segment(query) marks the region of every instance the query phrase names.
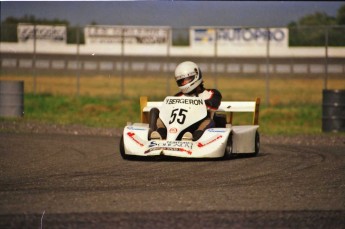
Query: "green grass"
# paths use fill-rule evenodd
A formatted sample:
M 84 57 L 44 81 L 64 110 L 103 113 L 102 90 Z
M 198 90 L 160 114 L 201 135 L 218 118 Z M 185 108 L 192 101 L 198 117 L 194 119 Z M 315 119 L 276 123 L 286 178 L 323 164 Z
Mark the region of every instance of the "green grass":
M 76 98 L 76 79 L 72 76 L 37 76 L 37 82 L 36 95 L 33 94 L 33 76 L 1 75 L 0 80 L 20 80 L 25 82 L 24 88 L 25 98 L 25 114 L 23 121 L 36 121 L 69 125 L 76 124 L 94 127 L 122 128 L 128 122 L 139 122 L 139 99 L 140 95 L 149 96 L 150 101 L 162 101 L 167 94 L 174 94 L 178 89 L 172 77 L 167 82 L 167 75 L 160 76 L 126 77 L 124 93 L 125 97 L 121 100 L 121 82 L 120 77 L 111 75 L 107 76 L 82 76 L 80 80 L 80 96 Z M 285 135 L 304 134 L 321 134 L 322 118 L 322 100 L 323 78 L 319 77 L 309 78 L 301 76 L 297 77 L 272 77 L 270 81 L 269 94 L 269 100 L 266 91 L 265 79 L 261 77 L 243 77 L 217 76 L 217 88 L 221 91 L 224 101 L 242 101 L 253 100 L 257 97 L 261 98 L 260 116 L 259 121 L 261 133 L 272 135 L 279 134 Z M 345 89 L 345 81 L 344 77 L 329 77 L 328 84 L 328 89 Z M 234 124 L 250 124 L 252 120 L 251 114 L 240 114 L 236 113 L 233 120 Z M 205 87 L 214 88 L 215 78 L 211 76 L 205 76 Z M 269 102 L 270 106 L 265 106 Z M 170 86 L 166 87 L 168 82 Z
M 263 133 L 272 134 L 286 134 L 290 135 L 295 134 L 314 134 L 321 133 L 322 119 L 322 112 L 321 105 L 282 105 L 278 106 L 266 108 L 264 106 L 261 110 L 260 121 L 261 123 L 260 128 Z
M 54 96 L 47 94 L 36 95 L 30 94 L 26 94 L 24 98 L 25 103 L 24 107 L 26 120 L 36 120 L 49 123 L 66 124 L 77 124 L 94 127 L 122 127 L 126 122 L 134 119 L 138 119 L 139 115 L 139 103 L 135 103 L 129 99 L 121 100 L 117 98 L 105 98 L 99 97 L 81 96 L 77 98 L 68 96 Z
M 36 121 L 48 123 L 53 123 L 65 125 L 75 124 L 93 127 L 116 128 L 122 128 L 128 121 L 135 122 L 139 122 L 139 98 L 133 97 L 129 97 L 122 99 L 115 97 L 106 97 L 82 96 L 78 97 L 44 94 L 35 95 L 31 94 L 25 94 L 24 102 L 25 104 L 24 108 L 25 110 L 24 121 Z M 301 105 L 297 104 L 293 105 L 280 105 L 267 107 L 263 104 L 260 109 L 260 116 L 259 121 L 261 133 L 269 135 L 317 134 L 321 133 L 322 115 L 321 105 Z M 233 120 L 233 125 L 250 124 L 252 120 L 252 114 L 248 113 L 235 113 Z

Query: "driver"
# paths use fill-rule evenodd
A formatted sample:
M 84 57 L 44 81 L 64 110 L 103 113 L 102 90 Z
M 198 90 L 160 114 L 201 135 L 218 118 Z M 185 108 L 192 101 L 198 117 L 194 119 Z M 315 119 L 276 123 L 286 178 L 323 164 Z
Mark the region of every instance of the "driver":
M 180 90 L 175 96 L 187 97 L 198 97 L 203 98 L 207 107 L 208 111 L 207 117 L 191 126 L 182 132 L 178 138 L 184 140 L 191 140 L 195 141 L 199 139 L 202 135 L 205 130 L 209 128 L 215 127 L 215 122 L 213 121 L 213 117 L 214 113 L 218 108 L 221 102 L 222 96 L 218 90 L 214 89 L 205 89 L 203 83 L 202 74 L 200 69 L 196 63 L 190 61 L 186 61 L 181 63 L 176 67 L 175 72 L 175 79 L 178 86 Z M 159 117 L 159 110 L 156 108 L 152 108 L 150 112 L 150 134 L 149 132 L 150 139 L 166 139 L 167 134 L 167 130 L 165 126 Z

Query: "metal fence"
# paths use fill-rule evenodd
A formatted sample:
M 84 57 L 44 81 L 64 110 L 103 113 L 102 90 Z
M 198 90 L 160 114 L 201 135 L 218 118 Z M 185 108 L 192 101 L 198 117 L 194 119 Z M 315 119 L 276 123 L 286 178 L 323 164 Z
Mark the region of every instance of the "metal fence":
M 37 82 L 36 78 L 46 74 L 63 75 L 68 75 L 77 79 L 76 94 L 80 95 L 80 77 L 90 75 L 104 75 L 111 74 L 121 79 L 121 96 L 126 95 L 126 88 L 125 79 L 129 77 L 148 75 L 153 77 L 172 76 L 176 65 L 180 62 L 186 60 L 192 60 L 199 64 L 203 72 L 214 76 L 214 84 L 217 88 L 217 76 L 236 77 L 246 76 L 261 77 L 266 83 L 266 99 L 269 104 L 270 78 L 275 77 L 295 76 L 304 78 L 317 77 L 322 78 L 324 82 L 324 90 L 328 87 L 327 83 L 329 76 L 345 77 L 345 56 L 336 51 L 345 47 L 345 26 L 321 27 L 289 27 L 289 38 L 288 43 L 290 49 L 302 49 L 298 55 L 292 54 L 288 56 L 280 55 L 276 49 L 271 43 L 269 38 L 259 53 L 252 56 L 248 55 L 225 55 L 219 42 L 215 39 L 214 45 L 207 46 L 206 54 L 190 53 L 181 55 L 173 49 L 183 50 L 191 46 L 190 28 L 167 28 L 167 35 L 166 48 L 163 48 L 163 53 L 154 54 L 146 53 L 138 55 L 130 54 L 130 45 L 123 34 L 119 38 L 118 50 L 113 53 L 108 51 L 102 54 L 87 53 L 83 48 L 86 42 L 82 27 L 66 27 L 66 45 L 68 52 L 59 52 L 58 47 L 50 46 L 55 51 L 41 49 L 36 30 L 31 34 L 27 34 L 34 37 L 31 48 L 26 45 L 23 49 L 12 50 L 3 48 L 5 44 L 13 44 L 19 42 L 18 30 L 17 25 L 2 25 L 1 32 L 1 76 L 24 73 L 33 77 L 33 90 L 36 94 Z M 303 48 L 317 50 L 312 54 L 303 53 Z M 166 86 L 168 94 L 170 85 Z M 219 36 L 216 29 L 215 37 Z M 109 46 L 110 50 L 114 46 Z M 167 85 L 171 81 L 167 80 Z M 266 28 L 268 32 L 270 28 Z

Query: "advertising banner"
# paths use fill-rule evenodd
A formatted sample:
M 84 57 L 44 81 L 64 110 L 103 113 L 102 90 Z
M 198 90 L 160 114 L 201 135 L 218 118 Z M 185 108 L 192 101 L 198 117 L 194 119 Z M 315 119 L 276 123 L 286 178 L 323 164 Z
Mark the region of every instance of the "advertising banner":
M 119 26 L 107 26 L 95 25 L 91 25 L 84 28 L 85 42 L 87 44 L 108 44 L 121 43 L 123 38 L 125 43 L 138 44 L 167 44 L 168 41 L 169 27 L 149 27 Z
M 21 43 L 33 40 L 35 36 L 37 41 L 45 41 L 57 43 L 67 43 L 66 26 L 60 25 L 55 26 L 51 25 L 37 25 L 35 26 L 31 24 L 18 24 L 17 28 L 18 42 Z M 36 35 L 34 32 L 36 29 Z
M 193 45 L 215 44 L 217 41 L 217 45 L 240 46 L 265 46 L 267 43 L 268 38 L 271 45 L 275 46 L 288 47 L 288 28 L 269 28 L 271 29 L 263 28 L 216 28 L 196 27 L 192 27 L 190 31 L 190 37 L 192 46 Z M 217 40 L 215 39 L 217 36 Z

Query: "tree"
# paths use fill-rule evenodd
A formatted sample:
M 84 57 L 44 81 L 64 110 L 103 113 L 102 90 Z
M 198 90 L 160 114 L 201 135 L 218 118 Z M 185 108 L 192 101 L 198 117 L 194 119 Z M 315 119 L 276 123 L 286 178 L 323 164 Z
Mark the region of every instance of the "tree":
M 340 7 L 337 13 L 337 15 L 336 20 L 338 25 L 345 25 L 345 5 L 344 5 Z
M 3 42 L 17 42 L 17 25 L 20 23 L 27 23 L 39 25 L 65 25 L 67 28 L 67 43 L 77 43 L 77 34 L 79 29 L 79 42 L 84 43 L 84 35 L 79 27 L 70 27 L 69 25 L 69 21 L 55 18 L 55 19 L 36 18 L 35 16 L 31 15 L 26 15 L 20 18 L 11 17 L 7 17 L 4 21 L 1 22 L 1 34 L 0 41 Z
M 344 29 L 340 28 L 332 28 L 332 26 L 341 25 L 345 25 L 345 5 L 340 7 L 337 14 L 337 17 L 330 16 L 323 12 L 316 12 L 312 14 L 307 15 L 301 18 L 296 22 L 291 22 L 288 24 L 289 32 L 289 44 L 292 46 L 324 46 L 326 41 L 325 38 L 326 30 L 328 30 L 328 45 L 335 46 L 344 46 L 345 42 L 343 36 Z
M 55 25 L 59 24 L 60 25 L 64 25 L 69 26 L 69 22 L 67 20 L 53 19 L 44 19 L 37 18 L 33 15 L 26 15 L 20 18 L 10 17 L 8 17 L 0 24 L 5 25 L 16 25 L 19 23 L 25 23 L 38 24 L 51 25 Z
M 312 26 L 317 26 L 324 25 L 322 26 L 329 25 L 334 25 L 336 24 L 336 20 L 335 17 L 328 16 L 326 13 L 320 12 L 316 12 L 316 13 L 309 15 L 307 15 L 301 18 L 298 23 L 299 25 Z

